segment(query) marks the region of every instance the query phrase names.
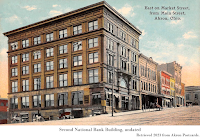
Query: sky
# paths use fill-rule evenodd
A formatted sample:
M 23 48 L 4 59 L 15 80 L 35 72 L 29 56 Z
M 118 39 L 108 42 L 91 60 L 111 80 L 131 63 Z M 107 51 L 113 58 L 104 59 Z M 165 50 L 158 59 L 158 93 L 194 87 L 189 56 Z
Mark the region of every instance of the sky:
M 106 0 L 106 2 L 114 8 L 135 26 L 143 32 L 141 33 L 139 46 L 140 52 L 149 57 L 152 57 L 158 64 L 176 61 L 178 63 L 182 66 L 182 81 L 187 86 L 200 86 L 200 14 L 200 0 L 162 0 L 164 1 L 156 0 Z M 16 29 L 36 22 L 81 8 L 101 1 L 102 0 L 30 0 L 0 0 L 0 93 L 1 97 L 7 97 L 8 86 L 7 61 L 8 39 L 2 33 Z M 162 18 L 167 20 L 156 20 L 156 17 Z M 161 15 L 161 12 L 165 12 L 166 15 Z M 177 20 L 172 20 L 169 18 L 175 19 Z

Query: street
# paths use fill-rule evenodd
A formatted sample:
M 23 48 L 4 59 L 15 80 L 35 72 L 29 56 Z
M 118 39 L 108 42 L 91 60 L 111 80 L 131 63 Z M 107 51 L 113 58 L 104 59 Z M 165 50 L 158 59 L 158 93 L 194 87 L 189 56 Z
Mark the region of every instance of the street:
M 104 114 L 91 117 L 79 118 L 74 119 L 58 120 L 49 121 L 41 122 L 32 122 L 16 124 L 7 124 L 10 125 L 200 125 L 200 106 L 195 106 L 191 107 L 186 107 L 170 108 L 164 109 L 160 111 L 156 110 L 148 110 L 144 111 L 140 110 L 117 113 L 114 113 L 114 117 L 111 116 L 111 114 Z

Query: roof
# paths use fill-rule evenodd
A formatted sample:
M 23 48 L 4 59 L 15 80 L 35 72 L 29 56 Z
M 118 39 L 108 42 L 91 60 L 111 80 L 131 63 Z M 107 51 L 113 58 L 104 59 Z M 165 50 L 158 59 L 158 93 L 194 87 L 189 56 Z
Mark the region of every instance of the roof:
M 153 60 L 152 57 L 148 57 L 141 53 L 138 55 L 148 60 L 149 61 L 150 61 L 156 64 L 157 65 L 159 64 Z
M 6 98 L 0 98 L 0 100 L 9 100 Z
M 161 72 L 163 72 L 171 77 L 172 75 L 166 71 L 161 70 Z
M 186 86 L 185 89 L 185 91 L 189 91 L 200 90 L 200 86 Z
M 18 28 L 18 29 L 13 30 L 3 33 L 6 37 L 7 36 L 20 32 L 30 29 L 46 24 L 63 19 L 67 17 L 74 16 L 72 15 L 78 14 L 82 12 L 96 8 L 103 6 L 104 6 L 117 16 L 118 18 L 122 20 L 133 29 L 139 34 L 140 34 L 141 36 L 142 32 L 132 24 L 125 18 L 112 7 L 106 2 L 104 1 L 103 1 L 96 3 L 82 8 L 76 9 L 78 10 L 73 10 L 73 11 L 62 14 L 51 18 L 49 18 L 45 20 L 40 21 L 26 26 Z

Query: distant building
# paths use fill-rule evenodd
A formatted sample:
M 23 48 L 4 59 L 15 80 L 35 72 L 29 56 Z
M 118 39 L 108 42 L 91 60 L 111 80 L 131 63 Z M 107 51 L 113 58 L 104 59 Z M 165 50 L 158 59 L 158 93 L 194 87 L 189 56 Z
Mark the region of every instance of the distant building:
M 158 86 L 159 94 L 163 95 L 162 102 L 162 103 L 161 102 L 161 100 L 159 100 L 159 105 L 160 103 L 162 107 L 172 107 L 173 101 L 173 97 L 170 92 L 170 77 L 173 76 L 169 73 L 165 71 L 158 71 Z
M 146 55 L 140 54 L 139 57 L 139 69 L 140 83 L 141 103 L 143 108 L 150 108 L 154 105 L 152 104 L 158 103 L 158 98 L 163 98 L 158 93 L 157 73 L 157 66 L 158 64 L 150 57 L 151 58 L 144 56 Z
M 200 105 L 200 86 L 186 86 L 185 89 L 185 96 L 186 104 Z
M 8 103 L 8 99 L 4 98 L 0 98 L 0 124 L 7 124 L 7 113 Z
M 34 114 L 41 114 L 44 118 L 57 119 L 60 115 L 60 110 L 69 112 L 76 117 L 82 117 L 91 115 L 95 111 L 99 111 L 102 113 L 111 111 L 112 101 L 112 89 L 114 89 L 114 109 L 121 110 L 131 110 L 140 108 L 139 79 L 139 61 L 138 57 L 139 53 L 139 37 L 142 32 L 133 25 L 113 8 L 104 1 L 79 9 L 20 28 L 4 33 L 8 38 L 8 77 L 9 87 L 8 91 L 9 111 L 9 121 L 16 115 L 27 119 L 23 121 L 33 121 Z
M 182 102 L 184 98 L 185 97 L 181 96 L 181 78 L 182 66 L 179 66 L 181 65 L 175 62 L 177 61 L 174 61 L 170 63 L 166 63 L 164 64 L 158 65 L 158 71 L 165 71 L 171 74 L 175 81 L 175 106 L 177 106 L 184 105 L 180 103 Z

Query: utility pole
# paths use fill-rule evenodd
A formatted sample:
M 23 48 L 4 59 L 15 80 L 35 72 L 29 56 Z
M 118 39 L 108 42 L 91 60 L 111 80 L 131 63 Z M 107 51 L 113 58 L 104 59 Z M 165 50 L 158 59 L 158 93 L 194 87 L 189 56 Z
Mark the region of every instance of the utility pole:
M 113 56 L 113 61 L 112 74 L 112 116 L 113 116 L 114 102 L 114 94 L 113 96 L 114 88 L 114 58 Z

